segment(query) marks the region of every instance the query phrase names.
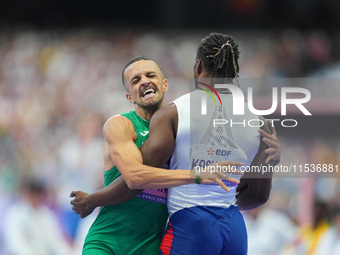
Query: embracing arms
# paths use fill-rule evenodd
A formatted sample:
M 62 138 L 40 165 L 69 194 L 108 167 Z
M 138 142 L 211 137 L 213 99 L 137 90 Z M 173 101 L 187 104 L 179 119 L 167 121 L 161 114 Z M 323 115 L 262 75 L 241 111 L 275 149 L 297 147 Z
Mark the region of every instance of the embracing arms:
M 175 141 L 177 125 L 177 111 L 175 106 L 168 106 L 161 109 L 155 113 L 150 124 L 150 135 L 141 148 L 142 154 L 134 142 L 136 134 L 132 122 L 122 116 L 111 118 L 104 126 L 105 150 L 108 154 L 105 158 L 105 169 L 109 169 L 116 165 L 120 171 L 121 175 L 108 186 L 94 193 L 90 194 L 80 191 L 73 191 L 70 197 L 75 197 L 71 202 L 73 209 L 83 217 L 85 217 L 92 212 L 95 207 L 115 204 L 123 202 L 133 198 L 137 195 L 144 189 L 167 188 L 196 182 L 195 181 L 195 174 L 190 170 L 181 170 L 171 171 L 154 167 L 153 166 L 161 167 L 165 164 L 172 154 Z M 216 172 L 212 174 L 202 175 L 201 183 L 207 184 L 217 181 L 222 187 L 227 188 L 220 180 L 225 174 Z M 233 165 L 237 166 L 242 164 L 235 162 L 225 161 L 224 165 Z M 238 183 L 238 180 L 228 177 L 227 180 Z M 223 166 L 223 162 L 218 163 Z

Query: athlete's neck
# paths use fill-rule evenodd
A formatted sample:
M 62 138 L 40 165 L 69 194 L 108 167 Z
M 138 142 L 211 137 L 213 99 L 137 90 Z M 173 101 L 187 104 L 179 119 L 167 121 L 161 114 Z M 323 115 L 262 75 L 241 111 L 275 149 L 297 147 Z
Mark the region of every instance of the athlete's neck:
M 148 121 L 150 121 L 151 118 L 155 111 L 141 111 L 137 109 L 135 109 L 136 114 L 142 118 Z
M 137 114 L 138 115 L 142 118 L 148 121 L 152 120 L 151 119 L 151 118 L 155 112 L 159 109 L 164 106 L 164 100 L 161 105 L 160 106 L 160 107 L 155 106 L 154 108 L 146 109 L 141 108 L 137 106 L 135 106 L 135 111 Z
M 208 72 L 203 71 L 195 80 L 196 80 L 196 86 L 200 84 L 207 85 L 211 86 L 211 87 L 215 88 L 215 84 L 233 84 L 233 78 L 229 78 L 219 77 L 218 76 L 212 77 L 212 74 Z
M 231 93 L 229 89 L 225 88 L 215 88 L 215 85 L 218 84 L 225 84 L 232 85 L 232 81 L 230 79 L 216 78 L 212 78 L 214 79 L 208 78 L 210 79 L 200 79 L 196 81 L 196 88 L 210 89 L 211 91 L 215 91 L 218 93 L 222 93 L 227 94 Z

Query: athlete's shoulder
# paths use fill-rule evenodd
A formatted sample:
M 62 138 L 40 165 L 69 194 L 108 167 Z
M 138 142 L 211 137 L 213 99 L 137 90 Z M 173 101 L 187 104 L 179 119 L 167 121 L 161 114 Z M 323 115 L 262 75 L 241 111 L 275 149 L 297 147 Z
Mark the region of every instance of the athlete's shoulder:
M 127 125 L 132 124 L 132 122 L 128 117 L 127 119 L 126 113 L 122 113 L 124 114 L 120 114 L 114 115 L 108 118 L 104 124 L 104 127 L 109 126 L 115 125 L 118 124 L 123 124 Z
M 119 114 L 109 117 L 105 123 L 104 122 L 103 131 L 104 137 L 106 137 L 113 134 L 134 134 L 134 127 L 132 121 L 126 117 L 120 114 Z

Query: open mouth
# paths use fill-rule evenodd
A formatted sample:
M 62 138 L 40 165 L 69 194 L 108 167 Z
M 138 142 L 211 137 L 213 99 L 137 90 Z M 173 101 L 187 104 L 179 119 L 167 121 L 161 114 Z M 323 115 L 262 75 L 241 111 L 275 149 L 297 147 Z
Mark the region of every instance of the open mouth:
M 143 98 L 144 97 L 146 97 L 151 96 L 157 92 L 153 89 L 151 88 L 150 88 L 146 90 L 142 93 Z

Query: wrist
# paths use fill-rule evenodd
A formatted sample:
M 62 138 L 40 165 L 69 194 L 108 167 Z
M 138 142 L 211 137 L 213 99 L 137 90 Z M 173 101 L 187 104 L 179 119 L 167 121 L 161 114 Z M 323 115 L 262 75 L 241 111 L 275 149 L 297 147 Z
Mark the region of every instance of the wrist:
M 93 209 L 97 207 L 98 206 L 100 206 L 95 202 L 98 200 L 96 200 L 94 195 L 92 194 L 88 194 L 86 197 L 86 198 L 85 202 L 88 208 L 93 208 Z

